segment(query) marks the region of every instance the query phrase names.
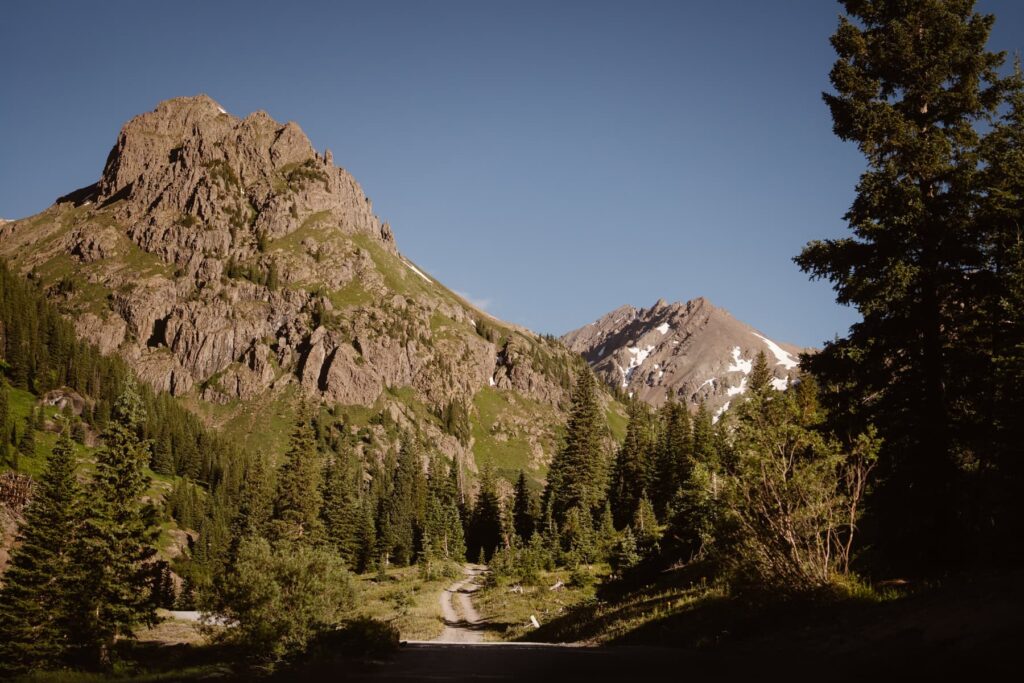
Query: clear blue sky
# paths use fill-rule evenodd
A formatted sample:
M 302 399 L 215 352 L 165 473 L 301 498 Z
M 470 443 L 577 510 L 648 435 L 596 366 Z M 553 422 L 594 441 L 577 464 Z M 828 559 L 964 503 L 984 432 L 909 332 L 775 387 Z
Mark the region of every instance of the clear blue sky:
M 835 139 L 821 95 L 834 56 L 828 43 L 840 6 L 825 0 L 686 2 L 255 2 L 39 2 L 6 2 L 0 27 L 0 216 L 11 218 L 38 213 L 63 193 L 96 181 L 122 122 L 170 97 L 206 92 L 237 116 L 263 108 L 278 120 L 297 120 L 318 149 L 332 148 L 336 161 L 357 176 L 381 217 L 392 224 L 400 250 L 446 284 L 487 305 L 493 315 L 558 335 L 624 303 L 648 306 L 658 298 L 682 300 L 702 295 L 779 340 L 812 346 L 845 331 L 856 314 L 835 304 L 828 283 L 810 283 L 790 261 L 808 239 L 839 235 L 862 163 L 854 148 Z M 1024 49 L 1024 2 L 980 0 L 977 7 L 998 17 L 990 48 Z

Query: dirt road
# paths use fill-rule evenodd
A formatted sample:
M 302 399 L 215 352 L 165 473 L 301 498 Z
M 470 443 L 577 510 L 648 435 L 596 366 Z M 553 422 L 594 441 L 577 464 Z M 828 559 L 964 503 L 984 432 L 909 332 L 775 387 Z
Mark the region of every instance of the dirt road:
M 478 577 L 484 573 L 485 568 L 477 565 L 465 565 L 464 570 L 466 577 L 454 583 L 439 596 L 440 603 L 445 623 L 445 629 L 434 642 L 447 643 L 476 643 L 482 641 L 481 624 L 480 616 L 473 606 L 471 598 L 472 593 L 479 589 Z

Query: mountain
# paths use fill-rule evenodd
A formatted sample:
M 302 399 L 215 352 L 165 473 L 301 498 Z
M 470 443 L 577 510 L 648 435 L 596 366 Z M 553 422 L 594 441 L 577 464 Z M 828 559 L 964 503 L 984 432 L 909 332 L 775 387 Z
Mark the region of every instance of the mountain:
M 562 339 L 570 349 L 582 355 L 595 371 L 609 386 L 656 406 L 661 405 L 672 395 L 693 408 L 704 402 L 716 417 L 727 409 L 734 397 L 745 392 L 747 375 L 758 352 L 765 351 L 775 377 L 773 385 L 783 390 L 797 373 L 799 354 L 808 350 L 774 341 L 703 298 L 697 298 L 684 304 L 659 301 L 650 308 L 640 309 L 627 305 L 616 309 L 587 325 L 564 335 Z
M 433 446 L 474 466 L 476 461 L 491 461 L 509 473 L 521 467 L 539 474 L 552 452 L 578 359 L 560 343 L 491 317 L 452 292 L 399 252 L 390 226 L 375 215 L 371 203 L 351 174 L 335 165 L 330 150 L 319 154 L 296 123 L 278 123 L 262 110 L 238 119 L 205 95 L 168 100 L 124 125 L 96 183 L 67 195 L 40 214 L 0 225 L 0 255 L 41 285 L 84 338 L 121 355 L 148 384 L 182 398 L 209 421 L 250 446 L 275 450 L 287 435 L 287 422 L 301 400 L 322 402 L 350 425 L 382 435 L 384 424 L 415 425 Z

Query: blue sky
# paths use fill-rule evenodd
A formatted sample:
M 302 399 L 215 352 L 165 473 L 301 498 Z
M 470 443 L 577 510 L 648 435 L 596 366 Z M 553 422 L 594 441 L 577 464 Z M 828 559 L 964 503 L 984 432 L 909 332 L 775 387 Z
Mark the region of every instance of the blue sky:
M 834 55 L 828 43 L 840 6 L 825 0 L 766 2 L 479 2 L 272 3 L 268 2 L 8 2 L 0 31 L 0 216 L 21 217 L 43 210 L 59 195 L 96 181 L 122 122 L 170 97 L 206 92 L 237 116 L 262 108 L 280 121 L 296 120 L 319 149 L 327 148 L 359 180 L 381 217 L 391 223 L 400 249 L 429 273 L 503 317 L 542 332 L 564 333 L 624 303 L 648 306 L 660 297 L 679 301 L 702 295 L 776 339 L 812 346 L 844 332 L 856 314 L 835 304 L 828 283 L 811 283 L 790 260 L 809 239 L 840 235 L 862 162 L 854 147 L 836 140 L 821 96 Z M 979 0 L 977 9 L 997 15 L 991 49 L 1024 50 L 1024 2 Z

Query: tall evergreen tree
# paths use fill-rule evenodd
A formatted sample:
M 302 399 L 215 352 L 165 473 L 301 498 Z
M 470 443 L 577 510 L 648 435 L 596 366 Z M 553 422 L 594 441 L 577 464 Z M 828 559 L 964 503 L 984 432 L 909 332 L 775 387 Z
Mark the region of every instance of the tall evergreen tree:
M 173 474 L 175 470 L 174 466 L 173 455 L 169 435 L 165 432 L 154 442 L 151 468 L 157 473 L 166 475 Z
M 515 484 L 512 511 L 513 524 L 516 535 L 524 542 L 528 542 L 536 527 L 536 520 L 533 497 L 529 489 L 526 477 L 525 471 L 521 471 Z
M 588 366 L 582 366 L 577 374 L 575 387 L 572 393 L 564 446 L 556 453 L 549 470 L 545 501 L 553 501 L 553 511 L 556 522 L 560 523 L 570 508 L 578 507 L 592 514 L 598 510 L 606 494 L 608 469 L 603 444 L 607 428 L 598 404 L 594 377 Z
M 354 568 L 357 563 L 359 540 L 359 528 L 362 516 L 360 489 L 361 472 L 350 449 L 346 447 L 342 447 L 325 469 L 322 515 L 326 539 L 335 549 L 349 568 Z
M 322 529 L 320 514 L 322 503 L 321 485 L 322 467 L 313 428 L 304 407 L 300 411 L 300 417 L 293 428 L 284 462 L 277 475 L 277 487 L 274 504 L 273 536 L 280 538 L 301 539 L 315 543 L 320 537 Z
M 371 569 L 377 560 L 377 531 L 375 523 L 376 506 L 373 499 L 370 495 L 365 495 L 361 502 L 361 511 L 358 532 L 357 553 L 354 566 L 356 572 L 365 572 Z
M 474 560 L 482 554 L 488 561 L 500 544 L 502 536 L 501 519 L 501 502 L 499 497 L 495 475 L 490 466 L 485 465 L 481 473 L 480 486 L 473 509 L 467 543 L 468 558 Z
M 807 358 L 807 365 L 835 395 L 831 402 L 844 407 L 848 433 L 874 421 L 885 438 L 885 484 L 875 510 L 887 518 L 880 541 L 897 565 L 920 569 L 961 552 L 960 544 L 948 542 L 959 506 L 950 504 L 962 489 L 964 444 L 972 406 L 984 391 L 984 375 L 972 380 L 984 352 L 966 319 L 978 301 L 974 291 L 984 272 L 984 256 L 973 209 L 979 170 L 977 125 L 992 118 L 1000 104 L 1003 87 L 997 71 L 1004 57 L 984 49 L 994 17 L 975 14 L 973 0 L 842 0 L 846 13 L 831 40 L 839 58 L 830 73 L 835 92 L 824 94 L 838 137 L 856 143 L 868 162 L 846 219 L 854 236 L 809 243 L 795 260 L 807 274 L 832 281 L 839 302 L 857 307 L 862 317 L 845 338 L 826 344 L 822 352 Z
M 999 538 L 1015 538 L 1024 532 L 1024 515 L 1020 511 L 1018 497 L 1024 475 L 1024 464 L 1020 455 L 1024 437 L 1024 423 L 1019 419 L 1024 412 L 1024 75 L 1018 55 L 1013 75 L 1008 81 L 1007 108 L 983 140 L 982 151 L 985 167 L 982 173 L 983 200 L 980 212 L 986 238 L 985 256 L 990 277 L 984 288 L 984 304 L 973 309 L 981 318 L 978 325 L 991 337 L 990 410 L 976 410 L 977 432 L 988 440 L 987 449 L 992 454 L 982 495 L 994 502 L 996 523 L 979 525 L 978 535 L 984 535 L 992 548 L 1000 548 Z
M 378 523 L 378 542 L 387 558 L 401 565 L 408 565 L 416 558 L 423 522 L 426 515 L 426 482 L 423 470 L 423 460 L 419 445 L 413 437 L 407 435 L 402 442 L 396 465 L 393 471 L 391 491 L 381 500 L 382 515 Z
M 10 460 L 10 443 L 8 437 L 10 430 L 9 398 L 6 380 L 0 377 L 0 463 L 7 464 Z
M 25 425 L 17 444 L 18 451 L 22 456 L 29 457 L 33 457 L 35 453 L 35 422 L 31 415 L 25 418 Z
M 0 595 L 0 673 L 13 674 L 41 666 L 56 667 L 67 662 L 69 644 L 67 636 L 73 625 L 76 578 L 80 569 L 73 559 L 71 551 L 79 536 L 83 519 L 83 492 L 77 480 L 73 441 L 65 427 L 48 459 L 31 502 L 25 510 L 25 520 L 19 532 L 19 544 L 15 546 Z
M 716 457 L 716 453 L 714 433 L 714 427 L 711 416 L 704 403 L 702 401 L 693 420 L 693 454 L 695 461 L 707 463 L 713 461 Z
M 616 528 L 623 528 L 633 519 L 641 497 L 648 490 L 653 472 L 652 453 L 654 449 L 654 437 L 651 411 L 646 405 L 638 401 L 632 401 L 629 406 L 629 421 L 624 442 L 617 452 L 612 471 L 609 493 L 609 499 Z
M 428 480 L 427 509 L 423 532 L 423 546 L 432 556 L 444 559 L 460 560 L 466 556 L 463 522 L 459 511 L 457 491 L 453 489 L 448 467 L 444 464 L 443 459 L 435 454 L 431 459 Z
M 656 459 L 656 476 L 652 477 L 653 482 L 652 501 L 659 513 L 664 516 L 677 492 L 687 480 L 692 466 L 692 436 L 689 414 L 686 407 L 677 402 L 671 395 L 659 412 L 661 427 Z
M 74 560 L 80 568 L 81 583 L 72 639 L 81 649 L 86 663 L 106 668 L 112 664 L 112 645 L 119 637 L 132 637 L 135 625 L 156 623 L 155 601 L 152 589 L 152 568 L 150 561 L 156 553 L 155 545 L 159 532 L 156 507 L 143 500 L 150 481 L 143 471 L 150 457 L 148 444 L 138 437 L 145 416 L 141 399 L 133 383 L 129 383 L 115 404 L 112 417 L 103 434 L 103 447 L 98 451 L 96 473 L 89 487 L 87 519 L 83 526 L 82 541 L 76 548 Z

